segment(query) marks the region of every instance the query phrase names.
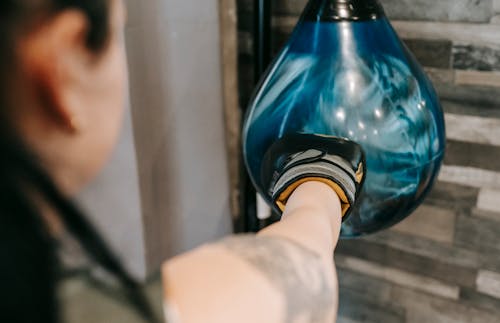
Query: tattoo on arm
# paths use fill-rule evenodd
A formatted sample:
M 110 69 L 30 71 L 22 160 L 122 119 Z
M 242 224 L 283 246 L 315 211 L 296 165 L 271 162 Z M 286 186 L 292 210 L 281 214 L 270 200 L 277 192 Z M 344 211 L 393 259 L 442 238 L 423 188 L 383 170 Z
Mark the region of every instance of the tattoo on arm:
M 255 236 L 242 236 L 225 239 L 220 243 L 231 252 L 247 262 L 267 277 L 283 296 L 286 301 L 286 323 L 290 323 L 300 320 L 300 322 L 331 323 L 331 313 L 335 310 L 334 296 L 336 292 L 333 286 L 333 273 L 325 271 L 324 263 L 319 255 L 293 241 L 282 238 Z

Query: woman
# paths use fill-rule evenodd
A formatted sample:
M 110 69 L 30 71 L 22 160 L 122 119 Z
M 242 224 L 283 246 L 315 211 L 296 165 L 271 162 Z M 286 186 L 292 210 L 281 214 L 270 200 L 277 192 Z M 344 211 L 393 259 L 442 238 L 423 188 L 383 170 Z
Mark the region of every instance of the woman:
M 121 0 L 1 0 L 0 5 L 0 269 L 1 284 L 0 322 L 60 322 L 56 293 L 59 270 L 56 257 L 57 239 L 63 230 L 70 232 L 97 263 L 120 280 L 132 305 L 149 321 L 155 320 L 138 287 L 69 199 L 99 172 L 109 155 L 117 138 L 120 126 L 127 81 L 122 35 L 124 23 L 124 8 Z M 256 236 L 237 237 L 204 247 L 166 263 L 164 269 L 166 314 L 171 322 L 333 322 L 336 314 L 336 283 L 332 255 L 338 238 L 341 219 L 341 204 L 338 196 L 328 183 L 311 180 L 296 187 L 289 194 L 283 221 Z

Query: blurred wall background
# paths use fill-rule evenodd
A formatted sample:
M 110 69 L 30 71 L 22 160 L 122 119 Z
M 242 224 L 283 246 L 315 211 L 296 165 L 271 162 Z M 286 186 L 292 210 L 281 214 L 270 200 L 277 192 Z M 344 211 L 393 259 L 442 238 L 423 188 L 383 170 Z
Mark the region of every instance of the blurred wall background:
M 130 107 L 127 111 L 124 131 L 112 160 L 104 172 L 80 197 L 81 204 L 133 274 L 142 279 L 158 270 L 162 262 L 175 255 L 232 232 L 230 182 L 225 127 L 225 102 L 231 99 L 224 87 L 224 73 L 219 0 L 147 0 L 127 0 L 128 22 L 125 33 L 130 74 Z M 233 25 L 236 17 L 233 4 L 232 11 Z M 235 87 L 232 92 L 236 99 L 237 92 Z M 235 26 L 233 48 L 236 43 Z M 230 59 L 230 53 L 223 57 Z
M 340 279 L 340 322 L 419 322 L 500 322 L 500 0 L 381 0 L 397 31 L 428 72 L 440 95 L 446 116 L 449 143 L 444 167 L 436 187 L 426 203 L 408 219 L 389 231 L 361 239 L 341 242 L 336 257 Z M 240 105 L 247 105 L 253 88 L 252 25 L 253 0 L 238 0 Z M 277 53 L 290 34 L 307 0 L 273 0 L 273 52 Z

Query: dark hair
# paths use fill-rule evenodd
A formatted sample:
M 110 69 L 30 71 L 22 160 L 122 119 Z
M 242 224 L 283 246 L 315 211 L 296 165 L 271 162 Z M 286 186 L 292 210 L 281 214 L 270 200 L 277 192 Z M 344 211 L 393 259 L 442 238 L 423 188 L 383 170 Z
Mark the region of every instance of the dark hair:
M 68 231 L 72 234 L 94 261 L 120 281 L 129 301 L 143 317 L 152 322 L 157 321 L 139 286 L 127 273 L 117 258 L 110 250 L 94 228 L 78 209 L 73 202 L 62 194 L 34 156 L 11 127 L 7 119 L 7 107 L 4 93 L 0 93 L 0 290 L 0 322 L 19 323 L 60 322 L 56 292 L 60 273 L 56 253 L 56 244 L 32 199 L 34 195 L 39 196 L 55 210 Z M 34 18 L 46 16 L 68 8 L 78 9 L 85 13 L 89 21 L 90 28 L 87 34 L 87 45 L 90 50 L 97 52 L 105 47 L 108 39 L 109 19 L 109 0 L 0 0 L 0 90 L 4 91 L 9 76 L 15 66 L 15 55 L 14 50 L 16 38 L 30 23 Z

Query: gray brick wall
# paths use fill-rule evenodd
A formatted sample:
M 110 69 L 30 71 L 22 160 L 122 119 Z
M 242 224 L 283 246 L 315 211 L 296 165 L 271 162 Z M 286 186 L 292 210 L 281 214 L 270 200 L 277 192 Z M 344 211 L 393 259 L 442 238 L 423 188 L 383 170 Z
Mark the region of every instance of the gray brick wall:
M 391 230 L 361 239 L 341 242 L 336 257 L 340 280 L 340 322 L 500 322 L 500 0 L 381 0 L 396 29 L 404 41 L 428 72 L 436 87 L 445 110 L 449 143 L 445 163 L 437 185 L 425 203 L 409 218 Z M 238 0 L 239 34 L 239 64 L 241 104 L 247 104 L 253 88 L 252 63 L 252 0 Z M 274 0 L 273 5 L 273 52 L 277 52 L 287 39 L 305 4 L 306 0 Z

